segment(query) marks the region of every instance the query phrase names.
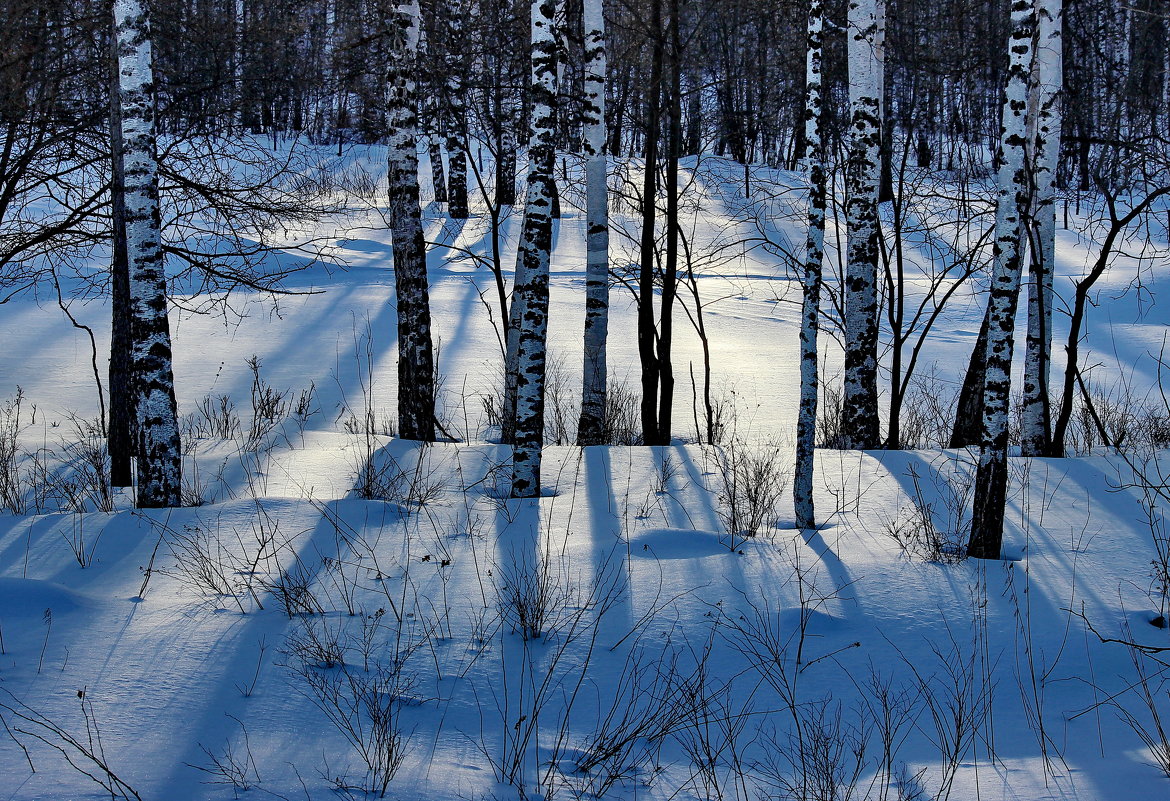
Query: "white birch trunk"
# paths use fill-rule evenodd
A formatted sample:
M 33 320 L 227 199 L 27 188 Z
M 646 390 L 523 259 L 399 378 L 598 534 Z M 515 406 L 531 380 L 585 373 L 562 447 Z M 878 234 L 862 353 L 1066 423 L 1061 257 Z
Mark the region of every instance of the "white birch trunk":
M 127 254 L 130 274 L 130 308 L 135 407 L 138 430 L 138 477 L 137 502 L 139 507 L 176 507 L 181 505 L 181 453 L 172 368 L 172 354 L 167 311 L 166 281 L 161 243 L 151 29 L 147 6 L 140 0 L 114 0 L 114 14 L 118 59 Z
M 807 240 L 803 280 L 802 320 L 800 338 L 800 402 L 797 426 L 796 460 L 794 483 L 794 505 L 798 528 L 811 529 L 816 527 L 813 493 L 816 424 L 818 405 L 818 348 L 819 314 L 826 204 L 826 178 L 823 161 L 822 124 L 822 41 L 824 18 L 823 0 L 811 0 L 807 30 L 806 73 L 805 142 L 804 165 L 810 185 Z
M 1013 0 L 1011 8 L 1008 80 L 1003 108 L 999 158 L 992 284 L 990 290 L 983 409 L 983 435 L 976 477 L 969 555 L 978 558 L 998 559 L 1001 551 L 1007 480 L 1007 429 L 1011 382 L 1015 316 L 1019 293 L 1022 261 L 1021 219 L 1029 199 L 1030 185 L 1026 161 L 1028 86 L 1035 16 L 1032 0 Z
M 447 136 L 448 170 L 447 185 L 448 215 L 455 219 L 465 219 L 469 216 L 467 174 L 467 111 L 464 99 L 464 79 L 466 71 L 464 58 L 464 16 L 467 8 L 461 0 L 451 0 L 447 3 L 448 29 L 445 57 L 446 65 Z
M 387 75 L 388 121 L 387 155 L 388 161 L 388 202 L 394 261 L 398 324 L 398 434 L 403 438 L 430 441 L 434 439 L 434 369 L 425 246 L 419 201 L 417 141 L 418 137 L 417 91 L 414 77 L 420 37 L 420 14 L 418 0 L 398 0 L 391 12 L 392 54 Z
M 522 303 L 517 334 L 516 407 L 511 496 L 516 497 L 537 497 L 540 493 L 540 473 L 544 423 L 544 394 L 550 257 L 552 238 L 552 186 L 555 154 L 556 44 L 554 29 L 554 5 L 548 0 L 531 0 L 531 84 L 532 108 L 525 213 L 517 262 L 513 304 Z
M 848 43 L 850 114 L 850 141 L 846 176 L 847 255 L 845 290 L 845 315 L 844 436 L 847 447 L 865 449 L 879 447 L 880 431 L 877 402 L 878 300 L 879 221 L 878 206 L 884 65 L 885 0 L 850 0 L 848 10 Z
M 516 199 L 516 112 L 511 90 L 505 88 L 501 101 L 503 119 L 496 168 L 495 202 L 502 206 L 514 206 Z
M 584 0 L 584 48 L 586 67 L 584 108 L 585 116 L 587 260 L 582 405 L 578 435 L 578 445 L 603 444 L 605 435 L 605 414 L 607 383 L 606 348 L 609 312 L 608 227 L 606 160 L 605 89 L 606 63 L 603 0 Z
M 448 202 L 447 188 L 440 136 L 438 130 L 432 130 L 427 138 L 428 150 L 430 162 L 433 193 L 434 200 L 439 203 L 444 203 Z
M 1049 382 L 1052 334 L 1053 280 L 1056 219 L 1055 194 L 1055 176 L 1059 154 L 1061 122 L 1061 94 L 1063 78 L 1062 39 L 1063 0 L 1038 0 L 1036 17 L 1037 33 L 1037 49 L 1034 57 L 1032 107 L 1036 122 L 1032 142 L 1034 195 L 1031 212 L 1031 275 L 1028 284 L 1028 331 L 1026 344 L 1021 429 L 1022 454 L 1026 456 L 1044 456 L 1049 454 L 1051 440 Z

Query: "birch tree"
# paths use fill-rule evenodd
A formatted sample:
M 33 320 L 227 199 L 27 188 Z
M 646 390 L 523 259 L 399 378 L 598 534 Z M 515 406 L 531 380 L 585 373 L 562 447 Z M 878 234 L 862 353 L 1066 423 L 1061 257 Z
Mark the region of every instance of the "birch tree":
M 998 559 L 1001 551 L 1007 480 L 1007 429 L 1014 341 L 1014 325 L 1020 285 L 1022 256 L 1021 219 L 1027 213 L 1030 185 L 1026 161 L 1028 85 L 1036 11 L 1031 0 L 1012 0 L 1007 87 L 1003 105 L 1000 143 L 998 155 L 997 192 L 992 282 L 989 299 L 986 370 L 983 394 L 983 432 L 977 471 L 968 555 L 978 558 Z
M 847 262 L 844 293 L 845 317 L 844 434 L 847 447 L 865 449 L 879 447 L 880 434 L 877 401 L 878 305 L 879 216 L 878 187 L 880 177 L 885 19 L 885 0 L 850 0 L 848 8 L 848 55 L 850 110 L 850 140 L 846 172 Z
M 419 132 L 415 74 L 420 32 L 419 0 L 398 0 L 390 12 L 389 26 L 391 53 L 387 75 L 388 159 L 388 203 L 394 261 L 398 322 L 398 434 L 403 438 L 430 441 L 434 440 L 434 369 L 425 246 L 419 201 L 417 141 Z
M 464 95 L 466 91 L 466 62 L 464 52 L 464 17 L 466 6 L 462 0 L 449 0 L 446 6 L 445 68 L 446 76 L 446 138 L 449 172 L 447 179 L 448 216 L 455 219 L 465 219 L 469 216 L 467 174 L 467 111 Z
M 819 307 L 826 207 L 826 178 L 823 155 L 822 41 L 824 20 L 823 0 L 811 0 L 808 20 L 806 58 L 806 100 L 804 120 L 805 167 L 810 187 L 807 236 L 803 280 L 802 322 L 800 336 L 800 402 L 797 426 L 796 461 L 794 483 L 794 502 L 798 528 L 812 530 L 816 525 L 813 497 L 813 477 L 818 396 L 818 351 Z
M 113 7 L 119 76 L 118 96 L 120 117 L 127 260 L 129 275 L 134 402 L 138 436 L 138 472 L 137 505 L 146 508 L 181 506 L 181 450 L 172 367 L 172 354 L 161 240 L 151 29 L 148 8 L 142 0 L 115 0 Z
M 555 152 L 555 119 L 557 47 L 554 29 L 555 7 L 553 0 L 531 0 L 531 100 L 532 104 L 525 211 L 515 277 L 513 307 L 520 303 L 517 337 L 516 403 L 511 496 L 518 497 L 539 497 L 544 421 L 544 394 L 550 258 L 552 239 L 552 204 Z
M 608 202 L 605 145 L 607 134 L 605 118 L 605 91 L 606 63 L 603 0 L 584 0 L 584 46 L 586 67 L 584 108 L 585 118 L 587 264 L 584 335 L 584 365 L 581 413 L 578 434 L 578 445 L 596 445 L 604 442 L 607 383 L 606 347 L 609 312 Z
M 1061 117 L 1063 0 L 1038 0 L 1036 8 L 1036 49 L 1034 61 L 1031 105 L 1035 119 L 1035 133 L 1031 136 L 1034 194 L 1031 210 L 1030 244 L 1031 272 L 1028 287 L 1028 326 L 1024 367 L 1021 430 L 1022 454 L 1026 456 L 1050 456 L 1051 432 L 1049 385 L 1052 333 L 1053 283 L 1056 219 L 1055 196 L 1055 178 L 1060 146 Z

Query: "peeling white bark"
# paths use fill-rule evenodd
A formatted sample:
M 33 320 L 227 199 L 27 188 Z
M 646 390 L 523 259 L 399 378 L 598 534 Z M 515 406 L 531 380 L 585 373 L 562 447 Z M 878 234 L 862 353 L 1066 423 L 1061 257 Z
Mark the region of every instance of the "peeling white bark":
M 552 239 L 552 186 L 555 154 L 556 48 L 554 25 L 555 6 L 552 0 L 533 0 L 531 7 L 531 88 L 532 106 L 525 213 L 517 262 L 513 307 L 520 303 L 517 335 L 516 404 L 511 497 L 537 497 L 540 493 L 540 474 L 544 421 L 544 396 L 550 256 Z
M 798 528 L 811 529 L 816 526 L 813 498 L 813 477 L 818 396 L 818 354 L 819 308 L 825 226 L 826 194 L 826 178 L 823 161 L 822 112 L 822 39 L 824 19 L 823 0 L 811 0 L 807 32 L 806 69 L 805 143 L 804 164 L 810 187 L 806 252 L 803 280 L 802 322 L 801 326 L 800 399 L 797 428 L 796 462 L 794 482 L 794 505 Z
M 1035 15 L 1032 0 L 1013 0 L 1011 8 L 1008 80 L 1003 108 L 999 157 L 992 285 L 990 289 L 983 411 L 983 434 L 977 471 L 969 555 L 980 558 L 1000 558 L 1007 478 L 1007 429 L 1014 341 L 1015 316 L 1019 293 L 1022 261 L 1021 220 L 1029 199 L 1030 185 L 1026 162 L 1028 88 Z
M 448 0 L 445 8 L 448 28 L 445 57 L 446 81 L 446 139 L 449 168 L 447 179 L 448 215 L 454 219 L 466 219 L 469 215 L 467 173 L 467 111 L 464 97 L 465 91 L 464 17 L 467 6 L 460 0 Z
M 586 206 L 587 254 L 582 405 L 578 435 L 578 445 L 602 444 L 604 439 L 607 374 L 606 345 L 608 329 L 609 291 L 609 241 L 605 144 L 607 136 L 605 121 L 605 89 L 606 63 L 603 0 L 584 0 L 585 99 Z
M 850 0 L 848 10 L 847 42 L 850 104 L 850 141 L 846 174 L 847 262 L 844 294 L 845 315 L 844 436 L 848 447 L 866 449 L 878 447 L 880 438 L 877 395 L 879 217 L 878 202 L 884 73 L 885 0 Z
M 1031 213 L 1031 275 L 1028 285 L 1028 325 L 1023 386 L 1021 433 L 1022 454 L 1026 456 L 1048 456 L 1051 440 L 1049 386 L 1052 334 L 1053 282 L 1056 220 L 1055 195 L 1055 176 L 1059 154 L 1063 73 L 1062 40 L 1063 0 L 1038 0 L 1036 47 L 1030 100 L 1035 120 L 1035 130 L 1031 137 L 1034 191 Z
M 137 502 L 140 507 L 176 507 L 181 505 L 181 453 L 172 368 L 172 355 L 167 308 L 166 283 L 161 245 L 151 29 L 147 6 L 140 0 L 115 0 L 114 11 L 118 59 L 127 251 L 130 274 L 130 305 L 134 392 L 138 433 L 138 475 Z

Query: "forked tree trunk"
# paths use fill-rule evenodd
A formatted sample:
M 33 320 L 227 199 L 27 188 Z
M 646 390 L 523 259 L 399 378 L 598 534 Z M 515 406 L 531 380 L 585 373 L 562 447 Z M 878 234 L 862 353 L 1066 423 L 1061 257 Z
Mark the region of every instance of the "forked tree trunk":
M 878 324 L 878 287 L 879 235 L 878 190 L 881 156 L 885 0 L 850 0 L 848 10 L 848 45 L 851 136 L 846 174 L 848 200 L 846 210 L 848 232 L 845 289 L 845 314 L 844 437 L 848 447 L 862 449 L 877 448 L 880 444 L 877 384 Z
M 414 71 L 418 53 L 420 18 L 418 0 L 399 0 L 392 9 L 390 22 L 392 54 L 387 75 L 388 121 L 388 204 L 394 259 L 398 325 L 398 433 L 401 438 L 427 441 L 434 440 L 434 369 L 425 246 L 419 201 L 417 141 L 418 133 L 417 95 Z
M 556 42 L 553 28 L 555 11 L 551 0 L 531 0 L 531 66 L 532 120 L 529 141 L 529 164 L 524 218 L 517 264 L 513 305 L 519 300 L 523 303 L 517 340 L 517 391 L 511 496 L 518 498 L 539 496 L 544 422 L 544 397 L 549 279 L 552 232 L 551 203 L 555 154 Z
M 114 11 L 118 57 L 127 254 L 128 261 L 135 405 L 138 437 L 138 506 L 148 508 L 181 506 L 181 449 L 174 388 L 165 278 L 161 242 L 151 29 L 147 6 L 139 0 L 114 0 Z
M 1032 0 L 1012 0 L 1008 79 L 1003 110 L 998 164 L 996 218 L 992 284 L 990 289 L 983 408 L 983 434 L 976 476 L 971 535 L 967 554 L 977 558 L 998 559 L 1001 552 L 1007 481 L 1008 406 L 1010 398 L 1015 316 L 1019 294 L 1022 256 L 1021 219 L 1026 212 L 1030 189 L 1026 160 L 1028 83 L 1035 15 Z
M 806 102 L 804 116 L 804 158 L 810 186 L 808 225 L 803 281 L 802 321 L 800 337 L 800 402 L 797 426 L 796 460 L 794 482 L 794 504 L 798 528 L 808 530 L 816 527 L 813 489 L 816 424 L 819 398 L 818 367 L 819 302 L 821 286 L 826 205 L 826 177 L 823 158 L 822 91 L 822 41 L 824 18 L 823 0 L 811 0 L 807 33 L 806 70 Z
M 608 210 L 607 206 L 605 96 L 606 61 L 603 7 L 603 0 L 584 0 L 584 50 L 586 66 L 584 107 L 585 121 L 587 262 L 584 337 L 584 363 L 581 413 L 577 441 L 580 446 L 604 444 L 607 383 L 606 347 L 609 321 Z
M 1031 274 L 1028 283 L 1028 326 L 1022 399 L 1021 449 L 1023 456 L 1046 456 L 1051 452 L 1051 416 L 1049 381 L 1051 354 L 1054 262 L 1056 219 L 1055 196 L 1055 176 L 1059 154 L 1061 121 L 1062 55 L 1062 0 L 1040 0 L 1037 4 L 1037 46 L 1032 87 L 1035 130 L 1032 140 L 1035 195 L 1031 211 Z

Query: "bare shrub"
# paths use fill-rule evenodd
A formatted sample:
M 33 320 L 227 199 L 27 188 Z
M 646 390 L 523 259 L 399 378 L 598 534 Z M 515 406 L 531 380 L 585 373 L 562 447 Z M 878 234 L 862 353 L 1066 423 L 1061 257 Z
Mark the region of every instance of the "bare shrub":
M 15 397 L 5 400 L 0 406 L 0 505 L 14 515 L 24 514 L 26 510 L 18 440 L 21 427 L 21 410 L 24 398 L 23 390 L 18 385 Z
M 409 740 L 402 714 L 404 707 L 420 703 L 414 691 L 419 681 L 408 665 L 412 655 L 423 646 L 428 635 L 403 627 L 411 622 L 386 625 L 381 610 L 373 615 L 363 616 L 360 636 L 356 638 L 347 633 L 346 619 L 311 618 L 305 620 L 287 640 L 283 652 L 286 658 L 285 666 L 298 681 L 296 686 L 325 716 L 343 737 L 360 759 L 363 769 L 362 779 L 355 786 L 343 775 L 328 776 L 340 790 L 356 789 L 384 798 L 391 782 L 405 760 Z M 361 653 L 362 668 L 346 657 L 352 652 Z
M 965 559 L 966 530 L 973 493 L 974 472 L 956 459 L 947 459 L 942 469 L 928 463 L 926 477 L 921 476 L 914 465 L 909 466 L 906 473 L 912 484 L 911 503 L 883 524 L 885 531 L 909 560 L 950 565 Z
M 88 511 L 115 512 L 116 506 L 110 484 L 106 440 L 98 421 L 88 421 L 72 418 L 72 439 L 63 442 L 55 455 L 56 468 L 37 472 L 45 476 L 46 490 L 45 496 L 60 509 L 79 513 Z
M 20 428 L 20 411 L 23 395 L 19 391 L 17 397 L 0 408 L 0 506 L 13 513 L 24 514 L 31 510 L 40 513 L 59 511 L 80 512 L 98 511 L 111 512 L 116 510 L 115 498 L 109 483 L 108 459 L 105 436 L 100 423 L 71 416 L 69 431 L 54 444 L 47 443 L 32 452 L 20 452 L 17 439 Z
M 932 366 L 929 371 L 915 373 L 911 378 L 902 402 L 899 419 L 900 439 L 896 446 L 903 449 L 942 449 L 948 447 L 949 443 L 957 398 L 953 385 L 938 375 L 936 367 Z
M 862 712 L 846 717 L 841 703 L 828 696 L 800 706 L 796 712 L 800 719 L 799 727 L 789 730 L 782 736 L 774 732 L 767 739 L 769 749 L 761 769 L 767 784 L 780 795 L 765 794 L 763 798 L 798 799 L 805 801 L 837 801 L 857 796 L 859 782 L 870 761 L 867 754 L 872 731 L 867 715 Z
M 603 799 L 616 784 L 636 778 L 645 767 L 655 762 L 665 740 L 683 726 L 693 716 L 687 702 L 692 698 L 690 678 L 681 668 L 678 652 L 671 647 L 661 653 L 652 653 L 636 643 L 628 652 L 607 706 L 600 707 L 597 726 L 580 744 L 574 767 L 576 778 L 572 783 L 577 792 Z
M 252 383 L 250 393 L 252 412 L 252 418 L 245 446 L 250 449 L 260 448 L 264 441 L 290 413 L 289 390 L 276 390 L 263 379 L 260 374 L 261 360 L 254 354 L 246 362 L 252 374 Z
M 505 401 L 504 378 L 500 376 L 490 390 L 479 396 L 482 409 L 484 423 L 488 429 L 494 429 L 497 433 L 502 432 L 505 418 Z
M 989 721 L 991 701 L 994 687 L 982 664 L 985 633 L 976 625 L 971 641 L 966 643 L 959 642 L 948 628 L 947 644 L 931 643 L 930 648 L 935 658 L 935 670 L 927 675 L 927 666 L 918 664 L 903 656 L 903 661 L 914 676 L 929 724 L 920 727 L 938 751 L 940 760 L 936 798 L 942 801 L 949 799 L 958 771 L 974 746 L 979 733 Z
M 728 444 L 713 448 L 718 485 L 717 490 L 719 504 L 718 515 L 725 532 L 724 544 L 731 550 L 737 550 L 746 539 L 758 536 L 774 525 L 780 500 L 787 487 L 788 477 L 779 446 L 750 446 L 736 436 Z
M 225 533 L 216 522 L 213 526 L 199 520 L 176 529 L 164 522 L 148 519 L 162 530 L 163 537 L 174 559 L 173 565 L 155 571 L 174 578 L 190 589 L 209 598 L 231 598 L 241 612 L 247 612 L 244 600 L 250 598 L 258 610 L 263 608 L 257 589 L 266 586 L 263 575 L 278 566 L 278 553 L 289 544 L 280 531 L 279 521 L 272 517 L 260 502 L 256 502 L 256 513 L 246 529 L 233 528 Z
M 494 682 L 488 687 L 498 711 L 501 736 L 498 750 L 481 735 L 479 746 L 498 780 L 515 786 L 524 793 L 529 779 L 546 799 L 560 786 L 559 765 L 570 744 L 569 728 L 601 631 L 601 621 L 622 596 L 624 573 L 613 560 L 601 566 L 587 586 L 571 580 L 567 555 L 557 561 L 557 568 L 540 568 L 540 557 L 534 561 L 513 555 L 510 578 L 496 578 L 502 616 L 521 634 L 513 669 L 503 671 L 498 683 Z M 525 772 L 533 747 L 539 743 L 542 754 L 536 777 L 528 777 Z M 555 719 L 550 725 L 548 707 L 556 700 Z M 532 574 L 528 579 L 517 578 L 522 571 Z
M 819 386 L 821 392 L 816 423 L 816 448 L 841 450 L 845 448 L 846 442 L 844 431 L 844 394 L 842 385 L 836 378 L 826 381 L 823 376 Z
M 496 565 L 496 594 L 501 614 L 505 622 L 526 641 L 539 639 L 551 629 L 558 628 L 576 593 L 569 574 L 567 557 L 556 558 L 546 547 L 535 549 L 534 553 L 521 555 L 514 548 L 504 563 Z
M 643 441 L 640 413 L 640 398 L 624 380 L 613 381 L 608 382 L 603 425 L 603 442 L 610 445 L 629 446 L 642 445 Z
M 78 691 L 85 734 L 74 734 L 61 725 L 23 703 L 7 690 L 0 688 L 7 698 L 0 698 L 0 723 L 24 753 L 31 770 L 35 770 L 28 748 L 20 738 L 27 737 L 38 741 L 60 754 L 73 769 L 98 784 L 111 799 L 124 799 L 128 801 L 142 801 L 139 793 L 113 771 L 105 754 L 100 729 L 93 705 L 84 688 Z
M 744 760 L 746 725 L 752 718 L 751 693 L 744 694 L 731 682 L 716 684 L 709 673 L 710 643 L 697 654 L 695 670 L 687 678 L 682 689 L 686 715 L 683 723 L 672 735 L 688 758 L 690 771 L 689 784 L 695 795 L 707 801 L 722 801 L 726 799 L 749 801 L 756 797 L 755 788 L 748 785 L 748 765 Z
M 312 416 L 320 412 L 320 408 L 317 402 L 315 382 L 310 382 L 310 387 L 301 390 L 291 408 L 291 414 L 302 434 Z
M 416 682 L 398 663 L 380 664 L 365 672 L 343 666 L 322 669 L 310 663 L 299 663 L 292 667 L 294 674 L 302 680 L 298 687 L 325 716 L 349 744 L 360 759 L 364 769 L 364 776 L 356 788 L 384 799 L 392 781 L 405 761 L 410 734 L 405 730 L 402 712 L 404 706 L 414 702 L 410 693 Z M 340 787 L 349 787 L 344 777 L 334 776 L 333 780 Z
M 408 512 L 425 506 L 437 500 L 447 488 L 447 482 L 440 474 L 433 460 L 430 443 L 420 442 L 414 451 L 412 464 L 404 465 L 391 454 L 371 452 L 357 471 L 355 491 L 360 498 L 371 500 L 382 500 L 396 503 Z
M 1147 592 L 1156 604 L 1164 627 L 1170 612 L 1170 529 L 1167 522 L 1165 508 L 1167 500 L 1164 489 L 1160 491 L 1146 482 L 1139 482 L 1137 488 L 1141 494 L 1140 503 L 1145 521 L 1155 550 L 1155 558 L 1151 560 L 1151 581 Z
M 242 735 L 242 743 L 236 744 L 228 738 L 222 752 L 216 753 L 201 744 L 198 746 L 208 759 L 208 765 L 185 764 L 210 776 L 204 784 L 231 786 L 238 799 L 238 792 L 245 792 L 262 784 L 256 763 L 251 750 L 248 732 L 242 721 L 231 715 L 227 716 L 239 724 Z
M 1156 767 L 1170 778 L 1170 728 L 1163 721 L 1162 699 L 1166 696 L 1165 662 L 1151 670 L 1148 654 L 1131 645 L 1128 649 L 1137 679 L 1133 686 L 1141 706 L 1141 712 L 1132 711 L 1115 698 L 1114 703 L 1121 718 L 1145 745 Z M 1132 632 L 1126 629 L 1124 638 L 1132 641 Z
M 1161 394 L 1152 402 L 1135 396 L 1130 386 L 1124 382 L 1107 388 L 1086 382 L 1076 405 L 1070 437 L 1073 444 L 1072 452 L 1088 454 L 1099 445 L 1145 454 L 1170 446 L 1170 405 Z M 1086 387 L 1089 398 L 1085 398 Z
M 273 597 L 278 607 L 289 618 L 322 614 L 324 609 L 314 588 L 315 569 L 302 558 L 295 557 L 293 563 L 286 568 L 279 568 L 275 577 L 260 578 L 260 583 Z
M 72 515 L 71 524 L 68 530 L 62 530 L 62 534 L 80 567 L 84 569 L 92 564 L 94 560 L 98 541 L 98 537 L 91 538 L 87 536 L 85 528 L 85 516 L 80 514 Z
M 562 357 L 555 353 L 549 355 L 546 362 L 544 429 L 544 444 L 568 445 L 573 443 L 576 429 L 577 414 L 580 405 L 579 401 L 570 390 L 570 373 Z
M 325 618 L 305 618 L 300 624 L 287 638 L 285 647 L 286 653 L 295 657 L 295 664 L 324 669 L 346 666 L 346 640 L 340 622 L 332 625 Z
M 240 432 L 240 421 L 235 409 L 235 404 L 228 395 L 216 395 L 208 394 L 199 401 L 194 412 L 187 415 L 184 421 L 184 440 L 193 439 L 218 439 L 227 440 L 234 439 Z

